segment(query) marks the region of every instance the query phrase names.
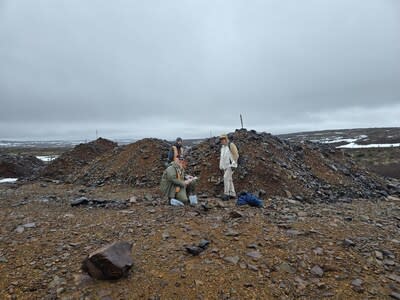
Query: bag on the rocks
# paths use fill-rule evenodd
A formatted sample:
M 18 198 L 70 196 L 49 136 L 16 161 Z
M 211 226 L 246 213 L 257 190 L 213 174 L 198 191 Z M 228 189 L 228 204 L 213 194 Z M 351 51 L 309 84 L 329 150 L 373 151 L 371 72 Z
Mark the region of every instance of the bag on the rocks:
M 246 192 L 241 192 L 237 201 L 237 205 L 248 205 L 256 207 L 263 207 L 263 201 L 258 198 L 254 195 L 250 193 Z

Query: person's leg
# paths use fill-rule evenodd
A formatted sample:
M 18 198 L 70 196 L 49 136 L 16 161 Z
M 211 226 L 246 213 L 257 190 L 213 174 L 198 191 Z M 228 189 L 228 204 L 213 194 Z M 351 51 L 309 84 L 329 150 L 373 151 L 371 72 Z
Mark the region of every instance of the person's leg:
M 176 194 L 176 199 L 184 203 L 184 204 L 188 204 L 189 202 L 187 195 L 186 188 L 181 188 L 179 192 L 177 193 Z
M 224 195 L 229 195 L 229 175 L 230 171 L 229 173 L 230 168 L 229 168 L 224 171 Z
M 228 170 L 227 180 L 228 178 L 228 193 L 225 193 L 228 195 L 234 197 L 236 197 L 235 188 L 234 189 L 233 179 L 232 177 L 233 173 L 232 168 L 228 168 L 229 172 Z

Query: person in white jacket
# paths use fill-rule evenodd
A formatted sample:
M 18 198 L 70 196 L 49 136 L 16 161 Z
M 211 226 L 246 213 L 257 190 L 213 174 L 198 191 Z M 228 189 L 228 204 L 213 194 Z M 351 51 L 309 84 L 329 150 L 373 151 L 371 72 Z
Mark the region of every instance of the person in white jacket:
M 235 144 L 229 141 L 228 136 L 224 134 L 220 136 L 221 148 L 219 168 L 224 172 L 224 191 L 223 200 L 228 200 L 231 198 L 235 198 L 236 194 L 234 186 L 232 177 L 233 173 L 232 169 L 237 167 L 237 164 L 239 156 L 237 148 Z

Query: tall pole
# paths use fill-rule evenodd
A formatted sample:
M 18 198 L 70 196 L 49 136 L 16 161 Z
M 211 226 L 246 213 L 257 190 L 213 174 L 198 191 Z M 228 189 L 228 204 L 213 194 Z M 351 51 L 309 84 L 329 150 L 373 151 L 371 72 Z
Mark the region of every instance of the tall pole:
M 243 121 L 242 114 L 240 114 L 241 128 L 242 130 L 243 128 Z

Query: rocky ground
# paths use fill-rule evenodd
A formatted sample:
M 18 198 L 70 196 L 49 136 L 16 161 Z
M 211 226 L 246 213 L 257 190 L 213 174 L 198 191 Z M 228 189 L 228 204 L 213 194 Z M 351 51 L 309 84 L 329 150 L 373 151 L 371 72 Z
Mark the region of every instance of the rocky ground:
M 394 195 L 371 199 L 355 199 L 344 202 L 328 202 L 310 203 L 283 197 L 265 195 L 264 208 L 238 207 L 232 202 L 222 202 L 211 196 L 200 199 L 202 206 L 181 208 L 171 207 L 159 198 L 156 189 L 141 189 L 115 184 L 93 187 L 45 181 L 38 181 L 33 183 L 0 185 L 0 299 L 325 299 L 400 299 L 400 199 Z M 132 255 L 134 266 L 128 278 L 110 282 L 93 280 L 80 271 L 81 263 L 89 253 L 113 241 L 128 241 L 133 243 Z M 198 244 L 203 238 L 210 241 L 210 246 L 197 257 L 186 251 L 185 246 Z M 94 201 L 90 204 L 72 207 L 70 202 L 82 196 Z

